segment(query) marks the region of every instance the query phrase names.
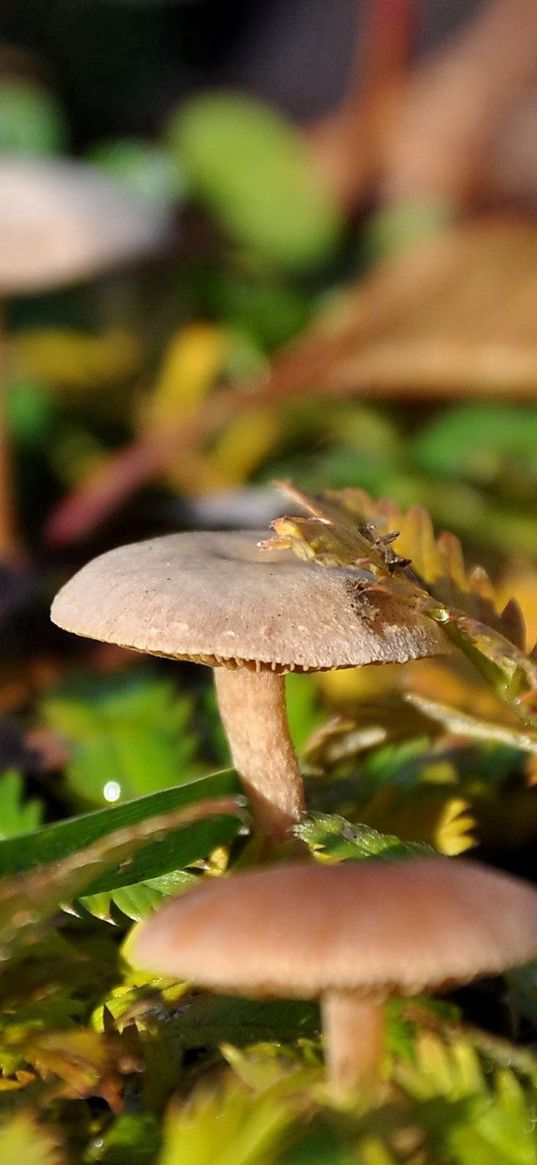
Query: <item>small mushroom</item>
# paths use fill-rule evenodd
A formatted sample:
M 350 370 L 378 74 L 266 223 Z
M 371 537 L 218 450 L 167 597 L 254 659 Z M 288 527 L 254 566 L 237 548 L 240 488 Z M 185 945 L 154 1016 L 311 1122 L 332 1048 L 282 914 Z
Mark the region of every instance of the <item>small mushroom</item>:
M 164 216 L 121 189 L 110 179 L 87 163 L 76 161 L 35 159 L 13 156 L 0 159 L 0 294 L 4 296 L 33 294 L 87 279 L 153 250 L 163 243 L 168 228 Z
M 75 161 L 36 159 L 15 156 L 0 158 L 0 296 L 4 301 L 11 296 L 34 294 L 93 277 L 162 246 L 170 227 L 164 216 L 118 188 L 116 184 L 86 163 Z M 6 429 L 4 355 L 0 349 L 0 553 L 12 553 L 15 538 L 10 461 Z
M 384 1004 L 389 995 L 413 995 L 423 992 L 441 992 L 528 961 L 537 955 L 537 890 L 516 878 L 464 860 L 435 857 L 390 862 L 378 860 L 333 865 L 289 863 L 218 879 L 209 879 L 169 902 L 132 932 L 126 952 L 135 966 L 222 992 L 255 997 L 320 998 L 328 1077 L 338 1090 L 346 1091 L 377 1074 L 383 1050 Z
M 450 650 L 436 625 L 386 592 L 375 593 L 375 610 L 371 608 L 365 589 L 374 579 L 358 567 L 328 568 L 300 560 L 291 553 L 261 549 L 256 543 L 263 535 L 250 532 L 220 533 L 197 532 L 171 535 L 114 549 L 89 563 L 60 592 L 52 605 L 52 620 L 68 631 L 150 654 L 192 660 L 214 667 L 217 696 L 234 763 L 246 787 L 260 831 L 276 843 L 300 817 L 304 806 L 303 784 L 287 724 L 283 672 L 353 667 L 380 662 L 401 662 Z

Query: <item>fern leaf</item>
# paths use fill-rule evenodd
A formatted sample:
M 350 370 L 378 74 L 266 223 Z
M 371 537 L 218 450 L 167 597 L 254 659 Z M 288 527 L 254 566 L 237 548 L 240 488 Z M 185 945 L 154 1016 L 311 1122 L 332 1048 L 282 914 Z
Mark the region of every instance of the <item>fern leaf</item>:
M 236 1078 L 231 1078 L 215 1091 L 199 1090 L 185 1107 L 172 1109 L 168 1114 L 164 1128 L 164 1141 L 158 1165 L 272 1165 L 279 1155 L 286 1131 L 307 1103 L 296 1091 L 290 1092 L 279 1084 L 257 1092 L 250 1091 Z
M 522 618 L 511 603 L 500 612 L 496 606 L 494 589 L 483 569 L 467 572 L 458 539 L 447 533 L 436 540 L 429 514 L 420 507 L 414 507 L 404 515 L 391 501 L 374 501 L 363 490 L 347 489 L 312 499 L 292 485 L 285 485 L 286 492 L 309 511 L 311 518 L 278 518 L 273 525 L 277 537 L 262 544 L 274 549 L 290 548 L 300 556 L 312 559 L 329 568 L 343 565 L 360 566 L 371 574 L 370 590 L 382 589 L 394 592 L 399 600 L 441 624 L 449 638 L 466 654 L 505 701 L 530 728 L 537 729 L 537 662 L 506 637 L 506 631 L 521 639 Z
M 192 884 L 196 877 L 184 870 L 177 870 L 164 875 L 131 885 L 123 886 L 111 891 L 81 897 L 80 903 L 88 913 L 104 921 L 114 922 L 113 907 L 131 921 L 140 921 L 153 911 L 165 898 Z
M 196 754 L 197 740 L 190 727 L 192 712 L 191 702 L 185 696 L 178 696 L 173 684 L 141 669 L 133 673 L 105 678 L 77 679 L 43 700 L 41 710 L 47 724 L 69 742 L 71 757 L 66 767 L 66 780 L 79 800 L 91 805 L 101 805 L 143 795 L 191 780 L 197 773 Z
M 26 873 L 3 878 L 0 883 L 0 958 L 8 957 L 30 938 L 41 924 L 57 910 L 61 901 L 77 899 L 98 880 L 98 876 L 114 866 L 125 871 L 133 868 L 135 856 L 149 845 L 160 844 L 175 831 L 215 816 L 236 816 L 235 825 L 242 812 L 238 799 L 228 796 L 200 801 L 161 814 L 134 822 L 107 833 L 91 844 L 81 847 L 62 859 Z M 205 854 L 214 846 L 214 842 L 202 848 Z M 125 808 L 119 807 L 117 813 Z
M 24 784 L 22 776 L 16 770 L 9 770 L 0 775 L 0 838 L 15 836 L 31 832 L 41 824 L 43 809 L 42 803 L 36 798 L 24 801 Z
M 58 1135 L 49 1127 L 40 1123 L 30 1111 L 23 1110 L 0 1123 L 0 1153 L 6 1165 L 64 1165 L 66 1158 L 60 1144 Z
M 316 813 L 311 815 L 293 828 L 293 832 L 309 846 L 313 853 L 327 861 L 341 861 L 349 858 L 360 859 L 377 858 L 381 857 L 388 859 L 407 857 L 425 856 L 434 852 L 429 845 L 402 842 L 397 836 L 383 834 L 372 828 L 365 825 L 355 825 L 339 816 Z

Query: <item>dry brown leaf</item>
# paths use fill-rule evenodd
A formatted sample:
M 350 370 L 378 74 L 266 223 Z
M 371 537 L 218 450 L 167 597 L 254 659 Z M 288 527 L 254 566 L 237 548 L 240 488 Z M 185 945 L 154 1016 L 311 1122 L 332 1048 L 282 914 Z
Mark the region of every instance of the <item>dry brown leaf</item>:
M 410 252 L 383 263 L 324 310 L 311 327 L 277 358 L 263 392 L 268 395 L 299 394 L 306 389 L 322 394 L 372 393 L 385 396 L 461 396 L 497 393 L 533 395 L 537 389 L 537 329 L 535 309 L 537 294 L 537 225 L 530 219 L 496 215 L 457 225 Z
M 200 404 L 198 411 L 136 438 L 134 442 L 108 457 L 67 495 L 53 512 L 45 529 L 45 539 L 54 544 L 67 544 L 89 535 L 112 511 L 174 461 L 192 458 L 236 417 L 280 401 L 315 395 L 340 397 L 354 394 L 409 398 L 504 394 L 534 396 L 537 390 L 537 223 L 510 215 L 479 219 L 457 226 L 397 259 L 384 262 L 323 310 L 311 326 L 275 358 L 271 372 L 255 382 L 222 387 Z

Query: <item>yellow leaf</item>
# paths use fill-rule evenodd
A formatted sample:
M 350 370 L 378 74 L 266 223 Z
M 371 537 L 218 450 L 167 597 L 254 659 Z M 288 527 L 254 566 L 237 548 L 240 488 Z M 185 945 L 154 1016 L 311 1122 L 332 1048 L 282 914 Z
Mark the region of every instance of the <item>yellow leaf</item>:
M 190 497 L 199 497 L 217 490 L 221 487 L 221 480 L 218 470 L 214 465 L 210 457 L 197 449 L 182 451 L 180 458 L 172 465 L 168 467 L 165 475 L 168 486 Z
M 527 630 L 527 645 L 529 649 L 537 642 L 537 570 L 534 564 L 527 563 L 520 563 L 509 567 L 501 579 L 498 590 L 500 598 L 506 604 L 511 597 L 515 598 L 522 610 Z
M 360 1139 L 359 1145 L 360 1157 L 359 1159 L 362 1165 L 396 1165 L 395 1159 L 386 1146 L 378 1136 L 368 1136 Z
M 385 664 L 379 667 L 374 665 L 358 669 L 342 669 L 330 672 L 314 673 L 314 681 L 320 692 L 323 699 L 332 707 L 342 710 L 350 709 L 363 700 L 397 688 L 398 682 L 396 674 L 402 665 Z
M 228 354 L 229 336 L 223 328 L 208 323 L 195 323 L 180 331 L 172 338 L 165 353 L 163 363 L 152 391 L 144 401 L 141 418 L 143 430 L 158 428 L 192 411 L 213 387 Z
M 458 656 L 439 659 L 431 658 L 410 661 L 405 664 L 394 664 L 372 665 L 362 669 L 342 669 L 334 672 L 316 673 L 314 680 L 324 700 L 332 707 L 347 711 L 364 701 L 389 692 L 411 692 L 465 709 L 492 719 L 503 714 L 503 705 L 474 669 L 464 658 Z
M 454 1101 L 484 1090 L 484 1079 L 477 1053 L 468 1040 L 453 1038 L 448 1044 L 431 1032 L 423 1031 L 417 1035 L 414 1047 L 414 1062 L 398 1060 L 395 1069 L 395 1079 L 411 1096 L 422 1101 L 440 1095 Z
M 100 1034 L 87 1030 L 74 1028 L 57 1032 L 43 1032 L 32 1037 L 28 1046 L 28 1055 L 34 1065 L 45 1079 L 52 1074 L 70 1083 L 74 1089 L 83 1093 L 85 1089 L 93 1087 L 109 1063 L 110 1053 Z
M 475 825 L 475 821 L 470 812 L 468 802 L 460 798 L 451 798 L 444 805 L 434 835 L 434 843 L 439 852 L 448 856 L 455 856 L 464 852 L 474 846 L 475 840 L 472 832 Z
M 79 390 L 105 387 L 131 379 L 141 370 L 143 359 L 143 350 L 139 339 L 132 333 L 119 328 L 113 328 L 100 335 L 96 335 L 58 328 L 42 328 L 20 332 L 11 341 L 15 370 L 34 376 L 54 387 Z
M 427 769 L 422 774 L 424 783 L 420 792 L 415 792 L 411 798 L 392 785 L 388 785 L 379 790 L 366 805 L 360 807 L 360 820 L 383 833 L 392 833 L 405 840 L 432 845 L 440 852 L 449 855 L 463 852 L 475 844 L 471 831 L 475 824 L 467 802 L 459 797 L 445 796 L 450 783 L 446 769 L 447 782 L 443 785 L 433 783 L 426 785 Z
M 63 1165 L 66 1159 L 60 1147 L 57 1135 L 52 1130 L 39 1123 L 29 1111 L 20 1111 L 0 1123 L 0 1156 L 7 1165 Z
M 221 487 L 241 484 L 247 480 L 252 472 L 262 463 L 274 447 L 281 433 L 281 422 L 278 412 L 275 408 L 260 408 L 255 411 L 249 410 L 246 414 L 238 415 L 228 426 L 216 442 L 211 452 L 210 460 L 219 476 Z

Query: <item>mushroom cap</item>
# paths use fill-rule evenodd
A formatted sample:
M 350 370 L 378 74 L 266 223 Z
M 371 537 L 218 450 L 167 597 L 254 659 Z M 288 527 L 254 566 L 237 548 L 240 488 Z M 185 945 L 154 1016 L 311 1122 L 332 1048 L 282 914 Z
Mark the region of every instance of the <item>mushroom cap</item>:
M 84 162 L 5 157 L 0 160 L 0 294 L 5 295 L 33 293 L 93 276 L 108 268 L 153 249 L 164 240 L 167 223 L 161 214 L 120 189 L 114 182 Z
M 268 995 L 313 999 L 330 989 L 351 990 L 380 996 L 443 989 L 526 962 L 537 955 L 537 890 L 515 878 L 465 860 L 436 857 L 392 862 L 376 860 L 335 865 L 290 863 L 225 878 L 209 879 L 170 902 L 134 931 L 127 951 L 135 966 L 221 991 L 261 997 Z
M 373 578 L 358 568 L 328 568 L 298 559 L 292 552 L 263 550 L 256 545 L 266 532 L 213 533 L 203 532 L 175 534 L 118 548 L 93 560 L 67 583 L 53 602 L 51 617 L 61 627 L 77 634 L 156 655 L 192 659 L 212 665 L 249 666 L 257 670 L 316 670 L 358 666 L 374 662 L 401 662 L 450 650 L 442 633 L 432 621 L 416 613 L 386 592 L 372 593 L 376 613 L 369 612 L 361 587 Z

